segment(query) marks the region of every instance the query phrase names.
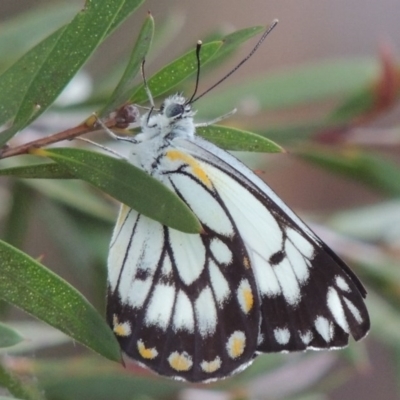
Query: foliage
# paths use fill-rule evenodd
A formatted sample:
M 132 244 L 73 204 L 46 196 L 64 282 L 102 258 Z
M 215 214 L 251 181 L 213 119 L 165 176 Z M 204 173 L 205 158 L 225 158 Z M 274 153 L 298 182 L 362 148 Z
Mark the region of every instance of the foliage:
M 19 352 L 25 338 L 28 342 L 38 322 L 31 321 L 22 334 L 13 328 L 10 308 L 5 302 L 0 306 L 7 325 L 0 324 L 0 347 L 10 356 L 3 359 L 0 375 L 0 383 L 13 395 L 22 399 L 161 399 L 174 397 L 183 389 L 196 390 L 188 386 L 152 376 L 140 369 L 124 370 L 114 362 L 120 360 L 119 347 L 103 317 L 105 282 L 104 264 L 108 240 L 115 214 L 115 204 L 102 194 L 93 190 L 93 186 L 149 216 L 172 227 L 188 232 L 199 232 L 200 224 L 184 203 L 156 181 L 125 161 L 89 150 L 77 149 L 81 141 L 62 149 L 41 147 L 97 130 L 97 120 L 86 110 L 96 111 L 108 128 L 119 129 L 118 115 L 128 102 L 145 103 L 147 98 L 139 72 L 142 59 L 163 40 L 155 31 L 151 14 L 145 18 L 121 79 L 112 86 L 107 82 L 85 99 L 66 105 L 55 100 L 92 54 L 125 19 L 136 11 L 144 0 L 89 0 L 81 11 L 65 5 L 64 19 L 54 10 L 39 9 L 8 23 L 0 33 L 0 124 L 5 124 L 0 136 L 0 176 L 7 177 L 7 184 L 0 185 L 0 217 L 3 239 L 0 243 L 0 298 L 63 332 L 98 354 L 89 354 L 81 349 L 77 358 L 62 357 L 49 361 L 39 356 L 22 362 Z M 317 120 L 301 120 L 291 125 L 277 125 L 264 129 L 254 126 L 255 133 L 225 125 L 202 127 L 198 133 L 225 149 L 242 151 L 281 152 L 282 147 L 273 142 L 272 138 L 289 150 L 290 154 L 381 193 L 382 199 L 379 206 L 338 212 L 325 222 L 335 248 L 353 264 L 371 294 L 368 300 L 373 327 L 372 338 L 389 344 L 399 354 L 400 324 L 399 225 L 400 203 L 396 199 L 399 195 L 400 166 L 389 159 L 382 149 L 390 131 L 380 131 L 380 138 L 357 135 L 399 100 L 400 67 L 386 56 L 380 63 L 367 59 L 336 60 L 253 78 L 232 88 L 215 90 L 207 95 L 207 101 L 199 105 L 201 118 L 210 120 L 229 111 L 250 95 L 258 113 L 276 110 L 280 111 L 337 98 L 341 98 L 331 112 Z M 323 398 L 324 387 L 342 379 L 341 370 L 326 383 L 324 375 L 337 359 L 338 354 L 327 353 L 318 355 L 271 355 L 257 359 L 252 367 L 238 377 L 206 388 L 260 398 L 287 398 L 301 393 L 307 398 Z M 177 90 L 186 82 L 192 83 L 196 71 L 195 48 L 168 64 L 147 81 L 155 98 Z M 266 27 L 251 27 L 225 36 L 212 35 L 213 39 L 204 43 L 201 55 L 202 65 L 214 66 L 224 61 L 244 42 L 263 31 Z M 32 220 L 36 221 L 36 229 L 48 234 L 64 262 L 49 269 L 38 259 L 34 259 L 22 251 Z M 54 134 L 32 139 L 34 126 L 41 115 L 41 124 L 53 129 L 50 116 L 57 115 L 61 121 L 66 111 L 77 113 L 87 112 L 87 119 L 82 123 Z M 361 344 L 344 352 L 348 357 L 352 373 L 365 367 L 367 361 Z M 47 347 L 60 342 L 51 338 L 52 328 L 39 324 Z M 283 370 L 301 378 L 296 384 L 286 385 Z M 35 44 L 27 51 L 26 40 L 33 29 Z M 44 346 L 33 341 L 28 350 L 38 351 Z M 159 29 L 167 38 L 168 23 L 167 19 Z M 36 377 L 37 386 L 25 379 L 27 373 Z M 256 385 L 261 379 L 268 383 L 269 391 Z M 382 221 L 381 214 L 390 209 L 392 217 Z M 48 24 L 57 15 L 58 28 Z M 349 235 L 353 251 L 348 251 Z M 81 294 L 78 286 L 91 301 Z M 122 63 L 115 68 L 121 71 Z

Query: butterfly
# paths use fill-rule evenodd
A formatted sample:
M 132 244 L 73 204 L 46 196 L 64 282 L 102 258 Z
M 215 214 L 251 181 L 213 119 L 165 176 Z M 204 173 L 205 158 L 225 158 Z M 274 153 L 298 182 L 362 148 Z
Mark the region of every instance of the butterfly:
M 350 335 L 358 341 L 368 333 L 370 322 L 364 299 L 367 292 L 349 267 L 253 172 L 233 156 L 197 135 L 192 102 L 177 94 L 165 99 L 159 111 L 151 110 L 141 118 L 141 131 L 130 143 L 130 162 L 163 183 L 186 203 L 201 222 L 203 230 L 200 234 L 189 234 L 167 227 L 122 204 L 112 237 L 108 261 L 108 288 L 107 319 L 119 342 L 125 357 L 163 376 L 194 382 L 206 382 L 224 378 L 243 370 L 261 353 L 298 351 L 341 348 L 347 345 Z

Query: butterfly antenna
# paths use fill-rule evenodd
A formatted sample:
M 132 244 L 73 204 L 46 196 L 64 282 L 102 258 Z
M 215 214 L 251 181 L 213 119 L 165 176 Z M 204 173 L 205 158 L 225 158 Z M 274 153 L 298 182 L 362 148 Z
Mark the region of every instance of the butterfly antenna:
M 151 116 L 152 112 L 155 107 L 154 101 L 150 90 L 148 85 L 145 73 L 145 67 L 144 69 L 145 63 L 145 59 L 143 59 L 141 66 L 141 73 L 142 75 L 144 88 L 148 97 L 151 107 L 148 113 L 147 119 L 147 123 L 148 123 Z
M 197 73 L 195 87 L 194 91 L 191 97 L 186 103 L 187 104 L 191 104 L 193 99 L 195 96 L 197 92 L 199 84 L 200 76 L 200 69 L 201 65 L 200 58 L 200 53 L 202 45 L 202 41 L 199 40 L 197 43 L 196 47 L 196 51 L 197 69 Z
M 200 95 L 191 101 L 191 103 L 194 103 L 217 86 L 224 81 L 243 65 L 257 50 L 262 43 L 270 33 L 276 26 L 279 20 L 275 19 L 270 26 L 263 34 L 255 46 L 247 56 L 228 73 L 208 89 Z

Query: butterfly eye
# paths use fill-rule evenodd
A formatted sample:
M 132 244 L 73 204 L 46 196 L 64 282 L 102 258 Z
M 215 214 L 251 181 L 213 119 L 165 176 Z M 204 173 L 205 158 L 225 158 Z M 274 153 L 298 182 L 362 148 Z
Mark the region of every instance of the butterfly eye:
M 184 109 L 185 110 L 183 105 L 175 103 L 173 103 L 165 110 L 165 115 L 169 118 L 180 117 L 184 113 Z

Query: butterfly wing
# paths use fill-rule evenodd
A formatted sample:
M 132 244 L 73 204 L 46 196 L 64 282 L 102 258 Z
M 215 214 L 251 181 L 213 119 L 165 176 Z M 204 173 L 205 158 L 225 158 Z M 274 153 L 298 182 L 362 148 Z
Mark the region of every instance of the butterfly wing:
M 182 140 L 182 146 L 202 163 L 202 167 L 214 186 L 231 215 L 246 247 L 256 279 L 261 305 L 261 319 L 260 340 L 257 350 L 263 352 L 286 351 L 295 351 L 309 349 L 338 348 L 346 345 L 351 334 L 357 341 L 367 335 L 370 325 L 368 313 L 363 299 L 366 295 L 365 289 L 347 265 L 301 221 L 295 213 L 287 207 L 265 183 L 234 157 L 197 136 L 193 141 Z
M 255 174 L 233 157 L 205 140 L 196 137 L 192 139 L 176 138 L 157 160 L 157 176 L 183 199 L 198 217 L 205 229 L 202 235 L 189 235 L 166 227 L 123 206 L 112 239 L 109 258 L 109 286 L 107 316 L 124 352 L 130 357 L 160 374 L 190 381 L 205 381 L 225 377 L 246 367 L 258 352 L 291 351 L 313 348 L 333 348 L 345 346 L 351 333 L 357 340 L 365 335 L 369 327 L 368 314 L 363 301 L 365 290 L 347 266 L 325 245 L 310 230 Z

